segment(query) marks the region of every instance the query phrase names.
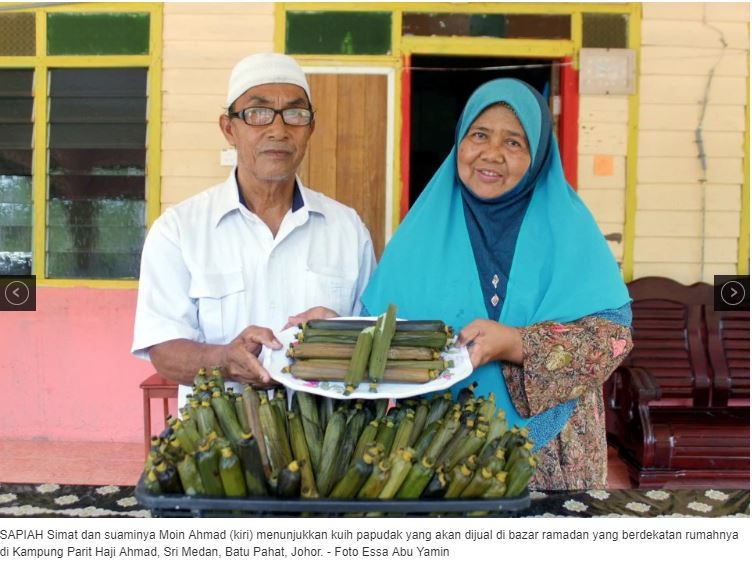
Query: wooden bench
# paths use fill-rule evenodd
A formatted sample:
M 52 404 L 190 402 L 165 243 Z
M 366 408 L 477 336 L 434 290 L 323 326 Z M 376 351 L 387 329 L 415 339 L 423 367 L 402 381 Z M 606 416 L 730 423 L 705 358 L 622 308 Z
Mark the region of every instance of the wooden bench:
M 691 487 L 700 485 L 749 487 L 749 311 L 721 312 L 713 311 L 713 286 L 703 282 L 687 286 L 666 278 L 649 277 L 636 280 L 627 285 L 633 300 L 633 350 L 604 386 L 608 440 L 627 465 L 631 480 L 639 486 Z

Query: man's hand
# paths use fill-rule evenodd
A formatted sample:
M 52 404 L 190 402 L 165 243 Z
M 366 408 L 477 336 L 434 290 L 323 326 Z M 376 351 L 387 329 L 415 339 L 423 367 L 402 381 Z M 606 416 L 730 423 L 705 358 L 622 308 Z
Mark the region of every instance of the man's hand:
M 309 309 L 301 313 L 288 317 L 287 323 L 283 328 L 283 330 L 297 325 L 309 320 L 318 319 L 323 319 L 336 317 L 340 316 L 334 311 L 323 306 L 318 306 Z
M 522 340 L 519 331 L 515 328 L 490 320 L 476 319 L 464 327 L 459 334 L 457 344 L 467 346 L 473 367 L 478 367 L 493 361 L 505 361 L 522 365 Z
M 236 338 L 223 347 L 220 364 L 224 371 L 226 378 L 240 383 L 247 383 L 257 387 L 269 386 L 272 382 L 271 377 L 258 358 L 263 346 L 276 350 L 281 348 L 282 344 L 278 341 L 270 329 L 251 325 L 243 330 Z

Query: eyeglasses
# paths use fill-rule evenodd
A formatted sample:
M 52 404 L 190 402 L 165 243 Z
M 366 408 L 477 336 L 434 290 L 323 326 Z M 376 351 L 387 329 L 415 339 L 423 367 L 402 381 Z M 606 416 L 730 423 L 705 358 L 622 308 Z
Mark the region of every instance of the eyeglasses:
M 277 114 L 281 115 L 283 121 L 286 125 L 295 126 L 305 126 L 311 123 L 313 119 L 313 111 L 305 108 L 287 108 L 279 110 L 265 107 L 248 107 L 235 112 L 228 112 L 229 117 L 239 117 L 247 124 L 253 126 L 263 126 L 272 124 Z

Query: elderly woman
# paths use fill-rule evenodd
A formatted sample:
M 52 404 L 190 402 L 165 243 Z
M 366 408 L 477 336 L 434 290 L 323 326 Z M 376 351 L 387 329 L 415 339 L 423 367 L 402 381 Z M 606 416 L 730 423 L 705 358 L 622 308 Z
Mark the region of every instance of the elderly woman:
M 455 146 L 398 228 L 361 299 L 371 315 L 381 313 L 389 303 L 396 303 L 401 318 L 440 318 L 461 330 L 458 343 L 467 345 L 480 395 L 495 392 L 497 406 L 504 409 L 510 423 L 528 427 L 540 463 L 530 486 L 539 489 L 605 488 L 607 463 L 602 384 L 632 347 L 630 299 L 614 257 L 588 209 L 565 180 L 548 109 L 542 97 L 527 84 L 513 79 L 496 79 L 481 86 L 471 95 L 457 125 Z

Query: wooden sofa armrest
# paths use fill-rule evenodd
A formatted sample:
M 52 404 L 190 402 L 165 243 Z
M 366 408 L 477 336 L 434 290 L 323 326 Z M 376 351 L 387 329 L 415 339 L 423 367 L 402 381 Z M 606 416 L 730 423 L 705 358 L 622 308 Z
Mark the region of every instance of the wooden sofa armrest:
M 661 389 L 655 377 L 648 370 L 634 366 L 621 366 L 611 375 L 606 407 L 607 411 L 606 417 L 607 435 L 609 442 L 622 452 L 632 452 L 639 447 L 643 452 L 643 457 L 652 463 L 654 456 L 654 439 L 650 413 L 650 403 L 661 398 Z
M 705 306 L 705 316 L 707 331 L 707 351 L 712 371 L 712 406 L 729 407 L 732 403 L 739 406 L 749 406 L 750 371 L 749 354 L 749 311 L 716 311 L 710 306 Z
M 611 377 L 613 395 L 610 399 L 610 405 L 614 408 L 631 410 L 632 406 L 641 405 L 646 405 L 661 398 L 661 389 L 655 377 L 648 371 L 638 366 L 621 366 L 616 369 Z
M 606 412 L 606 429 L 609 442 L 618 447 L 624 446 L 628 441 L 629 428 L 635 419 L 641 419 L 649 416 L 649 403 L 662 397 L 660 387 L 654 376 L 644 369 L 639 367 L 619 366 L 604 385 L 604 400 Z
M 625 380 L 628 383 L 627 388 L 629 394 L 635 397 L 638 404 L 646 404 L 651 401 L 660 400 L 662 395 L 660 386 L 654 376 L 648 371 L 638 366 L 631 366 L 633 367 L 624 368 Z

